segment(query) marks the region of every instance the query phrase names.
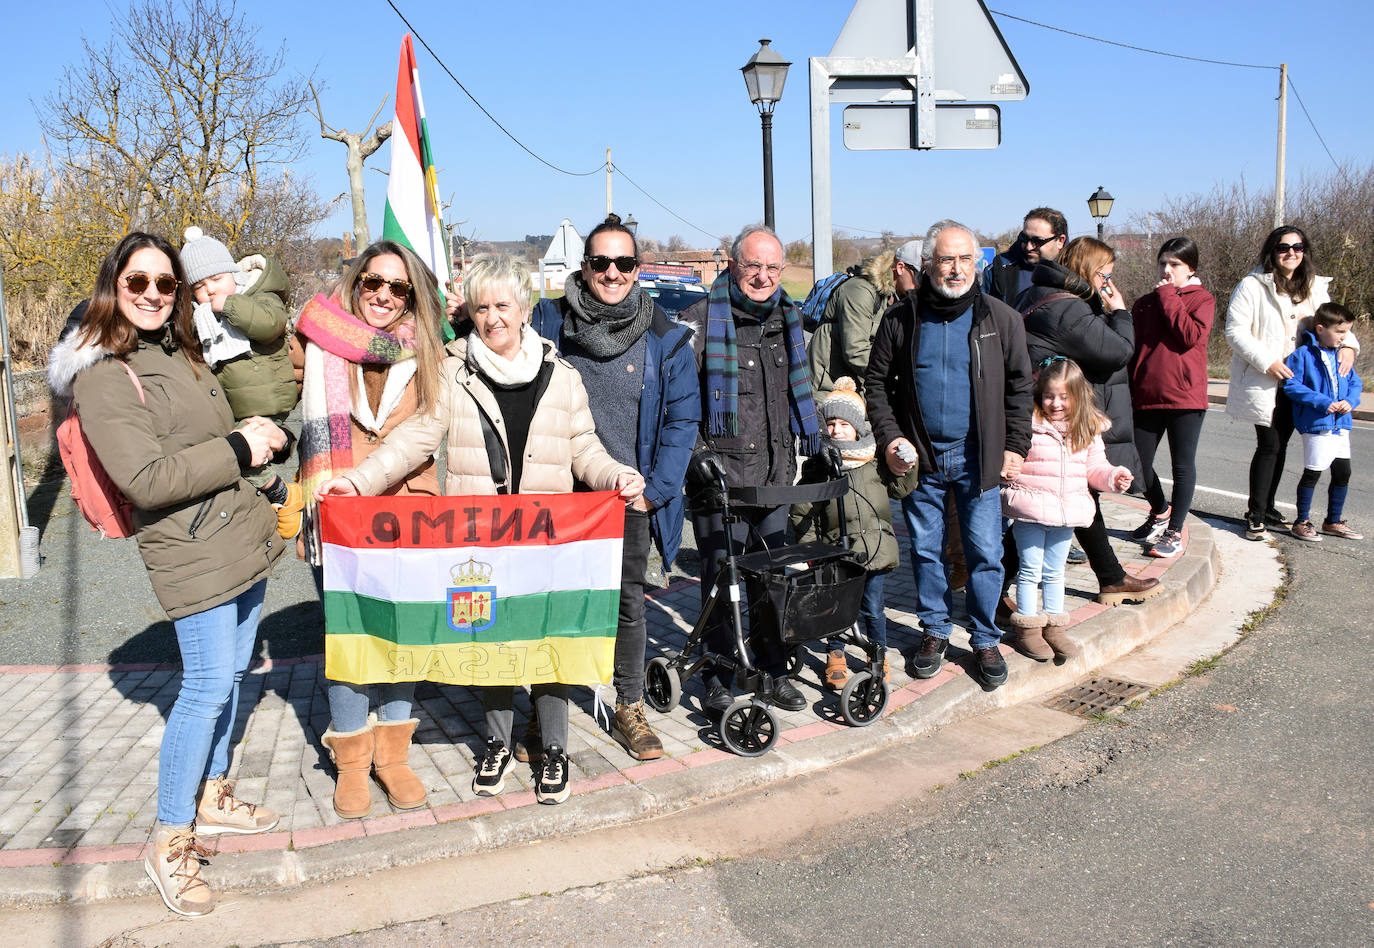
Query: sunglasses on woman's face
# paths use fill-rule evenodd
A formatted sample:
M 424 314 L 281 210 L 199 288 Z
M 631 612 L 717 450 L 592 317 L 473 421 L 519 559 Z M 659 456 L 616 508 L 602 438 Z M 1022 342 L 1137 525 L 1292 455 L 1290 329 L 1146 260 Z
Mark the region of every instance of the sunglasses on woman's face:
M 603 255 L 595 255 L 585 258 L 592 272 L 601 273 L 606 272 L 613 262 L 620 273 L 625 274 L 632 272 L 638 264 L 636 257 L 632 256 L 618 256 L 614 257 Z
M 155 279 L 143 272 L 133 272 L 123 277 L 123 282 L 131 294 L 139 295 L 145 292 L 151 283 L 159 294 L 163 296 L 174 296 L 181 282 L 169 274 L 158 275 Z
M 1305 245 L 1301 242 L 1295 243 L 1277 243 L 1276 248 L 1277 254 L 1280 255 L 1290 252 L 1301 254 L 1305 251 Z
M 392 295 L 399 299 L 405 299 L 409 297 L 412 291 L 412 284 L 406 280 L 398 279 L 389 280 L 378 274 L 369 272 L 361 275 L 360 282 L 364 289 L 369 292 L 375 293 L 379 291 L 383 285 L 388 286 Z

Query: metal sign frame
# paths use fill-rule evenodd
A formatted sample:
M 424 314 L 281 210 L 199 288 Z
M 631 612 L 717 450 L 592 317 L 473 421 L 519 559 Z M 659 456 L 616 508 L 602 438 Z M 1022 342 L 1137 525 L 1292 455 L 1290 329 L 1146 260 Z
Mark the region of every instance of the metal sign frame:
M 915 43 L 906 57 L 894 58 L 840 56 L 811 57 L 808 61 L 810 99 L 812 216 L 814 271 L 818 278 L 833 271 L 830 138 L 832 105 L 845 103 L 866 104 L 914 104 L 916 149 L 938 148 L 936 109 L 939 101 L 966 103 L 1021 100 L 1029 93 L 1029 84 L 982 0 L 905 0 L 906 36 Z M 1002 89 L 991 83 L 986 94 L 971 95 L 975 90 L 938 89 L 935 71 L 936 5 L 957 2 L 976 3 L 992 29 L 993 37 L 1015 73 L 1016 80 Z M 895 0 L 858 0 L 845 27 L 860 21 L 855 15 L 860 4 L 870 4 L 863 20 L 865 27 L 874 19 L 871 12 L 885 13 L 899 9 Z M 854 45 L 854 37 L 845 37 L 844 47 Z M 892 49 L 889 38 L 880 48 Z

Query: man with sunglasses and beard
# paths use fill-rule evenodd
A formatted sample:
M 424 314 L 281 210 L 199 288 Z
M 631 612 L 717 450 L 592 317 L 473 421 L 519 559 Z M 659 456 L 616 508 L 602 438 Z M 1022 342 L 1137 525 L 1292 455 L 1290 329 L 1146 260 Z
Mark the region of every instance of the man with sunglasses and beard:
M 1055 261 L 1067 242 L 1067 220 L 1061 212 L 1047 207 L 1039 207 L 1026 212 L 1021 232 L 1008 250 L 996 256 L 983 273 L 983 292 L 1013 306 L 1020 295 L 1032 286 L 1031 274 L 1041 261 Z
M 645 491 L 626 508 L 619 615 L 614 658 L 614 686 L 618 697 L 610 732 L 632 758 L 643 761 L 662 757 L 663 745 L 646 720 L 643 708 L 646 641 L 644 610 L 647 567 L 651 541 L 658 547 L 666 574 L 679 550 L 684 519 L 683 480 L 696 438 L 701 407 L 689 328 L 672 321 L 638 283 L 639 261 L 635 236 L 613 213 L 589 233 L 580 272 L 569 275 L 562 299 L 542 299 L 531 314 L 531 326 L 552 343 L 579 373 L 586 388 L 598 438 L 615 460 L 634 467 L 645 477 Z M 516 743 L 515 758 L 526 759 L 539 753 L 537 724 L 532 717 L 523 742 Z

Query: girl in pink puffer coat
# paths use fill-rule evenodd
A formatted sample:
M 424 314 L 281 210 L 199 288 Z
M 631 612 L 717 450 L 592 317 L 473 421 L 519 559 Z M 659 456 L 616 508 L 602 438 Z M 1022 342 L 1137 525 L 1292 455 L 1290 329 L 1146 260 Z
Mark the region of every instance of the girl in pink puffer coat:
M 1107 462 L 1101 434 L 1111 423 L 1096 407 L 1091 386 L 1075 361 L 1056 355 L 1040 363 L 1033 390 L 1035 406 L 1032 422 L 1032 445 L 1018 476 L 1002 488 L 1004 514 L 1013 520 L 1012 529 L 1021 562 L 1016 578 L 1016 610 L 1010 621 L 1019 634 L 1018 650 L 1037 660 L 1044 661 L 1056 655 L 1071 655 L 1076 650 L 1063 631 L 1069 620 L 1064 610 L 1064 568 L 1074 528 L 1092 523 L 1095 509 L 1091 490 L 1123 492 L 1133 480 L 1128 468 Z M 1043 611 L 1037 607 L 1037 587 L 1041 592 Z

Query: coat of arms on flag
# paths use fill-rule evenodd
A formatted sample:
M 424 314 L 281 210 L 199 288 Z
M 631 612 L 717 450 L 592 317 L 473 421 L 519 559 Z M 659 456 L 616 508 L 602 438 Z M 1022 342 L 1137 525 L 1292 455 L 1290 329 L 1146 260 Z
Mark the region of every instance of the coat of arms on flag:
M 457 632 L 471 632 L 484 630 L 495 622 L 495 599 L 497 592 L 495 585 L 490 585 L 492 569 L 491 564 L 478 562 L 472 556 L 467 561 L 453 568 L 451 574 L 455 586 L 448 589 L 449 627 Z
M 607 492 L 429 497 L 326 497 L 321 503 L 326 674 L 331 680 L 358 683 L 428 680 L 463 685 L 532 684 L 550 682 L 587 685 L 611 681 L 618 617 L 625 503 L 615 491 Z

